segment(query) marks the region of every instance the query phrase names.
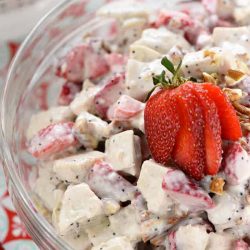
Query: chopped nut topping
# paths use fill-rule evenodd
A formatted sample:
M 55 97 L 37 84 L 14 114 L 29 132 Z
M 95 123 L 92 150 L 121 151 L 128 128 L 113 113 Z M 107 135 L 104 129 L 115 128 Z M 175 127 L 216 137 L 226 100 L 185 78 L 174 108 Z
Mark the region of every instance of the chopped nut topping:
M 242 91 L 241 89 L 236 89 L 224 88 L 223 91 L 228 97 L 231 102 L 232 100 L 232 102 L 240 100 L 242 97 L 243 96 Z
M 236 101 L 232 103 L 235 109 L 242 114 L 246 114 L 244 115 L 250 116 L 250 108 L 247 107 L 241 104 L 237 101 Z
M 209 74 L 205 72 L 202 73 L 203 75 L 204 82 L 208 82 L 212 83 L 216 85 L 218 84 L 218 78 L 217 74 Z
M 204 57 L 209 57 L 214 58 L 216 54 L 215 52 L 207 50 L 205 50 L 204 53 Z
M 223 188 L 225 184 L 225 182 L 223 178 L 213 178 L 213 179 L 210 184 L 210 190 L 211 192 L 216 194 L 218 195 L 222 195 L 224 191 Z
M 240 80 L 241 78 L 245 76 L 245 74 L 243 72 L 236 70 L 229 69 L 227 73 L 229 77 L 236 81 Z

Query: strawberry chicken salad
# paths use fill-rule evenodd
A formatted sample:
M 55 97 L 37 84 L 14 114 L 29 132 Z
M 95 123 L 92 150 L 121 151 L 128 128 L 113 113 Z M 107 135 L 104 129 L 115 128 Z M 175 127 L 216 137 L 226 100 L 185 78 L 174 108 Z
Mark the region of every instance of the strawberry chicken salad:
M 205 0 L 180 3 L 177 8 L 152 8 L 143 1 L 114 1 L 104 6 L 95 13 L 102 20 L 110 19 L 107 36 L 95 34 L 84 37 L 82 42 L 68 49 L 55 65 L 55 76 L 65 80 L 59 95 L 58 105 L 33 115 L 27 130 L 28 152 L 37 160 L 38 176 L 34 186 L 34 194 L 37 207 L 55 228 L 58 234 L 74 250 L 123 250 L 142 249 L 175 250 L 249 250 L 250 234 L 250 59 L 250 34 L 249 1 L 231 0 Z

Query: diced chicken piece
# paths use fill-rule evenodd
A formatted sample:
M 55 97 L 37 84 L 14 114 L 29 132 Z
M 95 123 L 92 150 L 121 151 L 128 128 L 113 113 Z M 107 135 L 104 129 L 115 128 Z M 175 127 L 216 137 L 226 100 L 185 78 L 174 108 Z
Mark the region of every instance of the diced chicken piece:
M 177 46 L 181 48 L 189 50 L 190 49 L 190 45 L 189 44 L 180 34 L 176 34 L 164 28 L 161 28 L 157 29 L 147 29 L 143 31 L 141 39 L 140 39 L 130 46 L 139 45 L 145 46 L 161 54 L 165 54 L 169 52 L 169 51 L 173 46 Z
M 250 48 L 250 28 L 248 27 L 227 27 L 229 28 L 221 27 L 216 27 L 213 31 L 212 39 L 215 46 L 219 46 L 232 51 L 234 54 L 238 55 L 242 55 L 247 54 Z M 226 36 L 226 41 L 225 39 Z
M 56 179 L 52 169 L 52 164 L 48 163 L 48 164 L 39 167 L 39 176 L 35 183 L 34 190 L 35 193 L 43 203 L 44 206 L 50 211 L 52 211 L 56 204 L 56 197 L 54 191 L 55 190 L 56 192 L 56 187 L 59 183 L 60 182 Z
M 146 97 L 150 90 L 154 87 L 153 82 L 152 76 L 155 74 L 159 74 L 165 69 L 161 64 L 161 60 L 156 60 L 149 63 L 145 63 L 137 61 L 133 59 L 129 59 L 128 61 L 126 73 L 126 94 L 138 100 L 143 101 L 144 101 Z M 166 72 L 170 75 L 171 77 L 171 73 Z
M 60 237 L 73 249 L 76 250 L 89 250 L 91 246 L 91 243 L 86 233 L 82 232 L 78 233 L 78 234 L 71 232 L 67 234 Z
M 46 159 L 56 155 L 60 153 L 61 154 L 66 151 L 74 149 L 78 146 L 78 142 L 74 136 L 72 130 L 74 123 L 72 122 L 62 122 L 60 123 L 52 124 L 39 131 L 37 135 L 36 135 L 30 140 L 30 144 L 28 150 L 34 157 L 41 159 Z
M 61 91 L 59 95 L 58 102 L 57 100 L 58 105 L 61 105 L 66 106 L 70 104 L 73 100 L 77 94 L 78 93 L 81 91 L 81 85 L 79 84 L 74 83 L 70 82 L 65 82 L 62 86 Z
M 224 49 L 216 47 L 202 50 L 198 51 L 189 53 L 184 56 L 181 69 L 185 77 L 202 77 L 202 72 L 211 73 L 227 74 L 228 70 L 231 69 L 239 69 L 238 66 L 236 59 L 233 55 L 231 51 Z
M 90 151 L 92 152 L 88 152 L 56 160 L 53 164 L 53 170 L 55 174 L 58 178 L 59 179 L 67 183 L 72 183 L 77 184 L 82 182 L 86 179 L 90 169 L 91 169 L 97 160 L 102 160 L 106 156 L 102 153 L 97 151 Z
M 106 160 L 113 166 L 114 170 L 119 171 L 133 175 L 137 176 L 139 174 L 141 165 L 141 155 L 140 138 L 137 136 L 135 136 L 133 131 L 129 130 L 115 135 L 110 138 L 110 139 L 106 141 Z
M 250 23 L 250 17 L 249 19 L 250 12 L 249 1 L 245 1 L 245 4 L 246 2 L 247 6 L 240 6 L 235 8 L 234 11 L 233 16 L 234 14 L 234 18 L 237 24 L 242 25 L 249 25 Z
M 215 196 L 214 200 L 216 204 L 215 207 L 207 210 L 209 220 L 213 223 L 215 227 L 218 232 L 222 232 L 225 229 L 233 227 L 235 224 L 235 220 L 239 218 L 240 214 L 235 211 L 240 210 L 240 206 L 239 201 L 232 196 L 225 192 L 222 196 Z
M 76 137 L 79 141 L 81 143 L 87 148 L 96 148 L 98 144 L 98 142 L 104 140 L 109 137 L 109 132 L 108 123 L 100 118 L 91 114 L 87 112 L 82 112 L 77 118 L 73 127 L 74 133 Z
M 209 12 L 213 14 L 217 14 L 219 17 L 224 18 L 231 18 L 233 15 L 234 10 L 235 6 L 234 1 L 230 0 L 202 0 L 202 2 L 205 7 Z
M 61 206 L 61 202 L 63 198 L 65 190 L 66 189 L 64 185 L 62 190 L 62 188 L 60 189 L 56 189 L 54 192 L 54 197 L 55 201 L 52 213 L 52 224 L 55 228 L 58 232 L 59 231 L 58 228 L 59 217 Z
M 91 250 L 124 250 L 134 250 L 134 249 L 133 245 L 132 245 L 127 237 L 117 237 L 115 238 L 110 240 L 106 242 L 92 248 Z
M 243 148 L 240 143 L 234 143 L 234 144 L 230 146 L 230 148 L 226 154 L 224 159 L 224 163 L 225 167 L 224 168 L 224 172 L 226 176 L 226 180 L 232 185 L 244 184 L 250 177 L 250 157 L 248 153 Z
M 155 50 L 148 47 L 144 45 L 136 44 L 132 44 L 130 47 L 130 53 L 129 58 L 132 59 L 137 60 L 143 62 L 150 62 L 157 59 L 161 58 L 161 54 Z
M 151 161 L 146 161 L 143 163 L 137 185 L 144 198 L 146 199 L 148 208 L 152 213 L 159 215 L 166 216 L 170 207 L 173 205 L 173 201 L 169 198 L 162 188 L 162 183 L 164 175 L 167 173 L 167 168 L 150 160 Z
M 134 129 L 138 129 L 142 132 L 145 133 L 144 118 L 144 110 L 142 111 L 132 118 L 130 120 L 128 126 L 129 124 L 130 128 Z
M 145 104 L 138 101 L 126 95 L 122 95 L 109 109 L 107 113 L 107 116 L 109 120 L 124 121 L 126 121 L 132 118 L 137 115 L 140 111 L 144 110 L 145 106 Z
M 218 250 L 218 245 L 220 250 L 231 250 L 232 248 L 233 240 L 234 240 L 230 234 L 222 233 L 213 233 L 213 232 L 209 234 L 209 240 L 207 248 L 207 250 Z
M 89 78 L 91 79 L 95 79 L 104 75 L 108 73 L 109 69 L 108 65 L 104 57 L 100 52 L 100 47 L 96 52 L 91 44 L 83 44 L 75 47 L 66 54 L 66 56 L 61 59 L 57 68 L 56 74 L 60 77 L 62 77 L 71 82 L 80 83 L 85 79 Z
M 95 111 L 94 106 L 94 98 L 98 91 L 99 91 L 99 87 L 98 87 L 92 83 L 88 80 L 85 80 L 82 91 L 78 94 L 76 96 L 72 102 L 70 104 L 70 108 L 73 112 L 75 115 L 79 115 L 82 112 L 86 111 L 91 113 Z
M 75 224 L 79 223 L 80 226 L 85 226 L 89 223 L 94 223 L 100 219 L 104 215 L 102 206 L 103 206 L 102 202 L 91 190 L 87 184 L 83 183 L 73 186 L 69 186 L 65 192 L 62 201 L 61 210 L 60 210 L 58 226 L 59 232 L 62 234 L 66 233 L 72 229 L 73 229 Z
M 193 211 L 198 211 L 207 209 L 215 207 L 213 201 L 206 191 L 199 187 L 198 184 L 193 181 L 187 177 L 185 175 L 182 171 L 174 169 L 168 169 L 163 179 L 162 187 L 171 198 L 180 204 L 184 206 Z
M 107 163 L 102 161 L 99 162 L 98 161 L 90 171 L 87 182 L 91 188 L 99 197 L 104 198 L 110 198 L 115 200 L 124 202 L 127 201 L 131 200 L 135 197 L 136 191 L 136 187 L 126 180 L 120 175 L 113 170 L 111 166 Z
M 69 107 L 59 106 L 57 107 L 53 107 L 46 111 L 43 111 L 33 115 L 30 120 L 29 126 L 26 134 L 27 140 L 29 140 L 39 132 L 39 131 L 53 123 L 64 122 L 72 121 L 76 117 L 75 116 L 72 112 Z
M 159 217 L 154 217 L 152 218 L 151 218 L 142 222 L 141 225 L 141 230 L 142 238 L 143 242 L 146 242 L 155 238 L 156 237 L 161 235 L 165 233 L 172 225 L 170 224 L 168 224 L 167 220 Z M 153 243 L 155 242 L 150 242 Z M 156 245 L 158 245 L 157 243 Z
M 125 92 L 125 77 L 123 73 L 119 74 L 117 74 L 107 79 L 104 85 L 97 93 L 94 98 L 95 107 L 97 111 L 102 117 L 106 117 L 106 113 L 109 107 Z
M 209 234 L 206 231 L 206 227 L 201 226 L 197 225 L 196 226 L 188 225 L 186 226 L 181 226 L 177 231 L 175 235 L 175 237 L 177 249 L 184 250 L 205 250 L 208 243 L 209 238 Z
M 113 199 L 109 198 L 105 198 L 103 199 L 102 200 L 103 204 L 103 208 L 105 215 L 109 216 L 112 215 L 116 214 L 120 209 L 121 207 L 119 202 Z
M 123 20 L 131 18 L 140 17 L 147 18 L 148 16 L 148 11 L 146 7 L 139 2 L 131 0 L 126 0 L 128 1 L 116 2 L 112 2 L 103 6 L 103 7 L 98 10 L 97 14 L 101 16 L 110 17 L 114 17 L 118 19 L 122 19 Z
M 136 211 L 132 205 L 130 205 L 122 209 L 117 213 L 116 214 L 109 217 L 110 221 L 110 225 L 112 230 L 122 236 L 126 236 L 131 242 L 136 243 L 140 241 L 141 241 L 141 231 L 139 223 L 137 220 L 137 216 Z
M 103 217 L 101 221 L 96 225 L 91 226 L 86 229 L 90 242 L 91 240 L 92 245 L 97 246 L 109 240 L 118 236 L 112 229 L 110 223 L 109 218 L 105 217 Z

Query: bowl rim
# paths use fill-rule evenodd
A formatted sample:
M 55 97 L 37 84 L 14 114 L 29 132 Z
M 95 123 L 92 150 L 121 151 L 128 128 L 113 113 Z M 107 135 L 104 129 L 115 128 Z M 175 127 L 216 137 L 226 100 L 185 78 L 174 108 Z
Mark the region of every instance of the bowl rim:
M 49 241 L 53 240 L 53 244 L 54 244 L 61 249 L 72 249 L 55 234 L 54 229 L 47 221 L 43 216 L 36 212 L 32 207 L 32 200 L 29 195 L 21 181 L 14 167 L 16 164 L 13 158 L 14 154 L 9 147 L 6 137 L 5 137 L 7 125 L 5 123 L 7 111 L 7 94 L 13 73 L 16 68 L 21 57 L 29 42 L 34 38 L 41 28 L 46 27 L 47 21 L 63 8 L 63 7 L 70 2 L 67 0 L 62 0 L 39 20 L 38 22 L 26 37 L 19 48 L 15 56 L 11 62 L 4 82 L 2 88 L 0 96 L 0 102 L 1 106 L 0 111 L 1 119 L 0 132 L 1 146 L 0 144 L 1 156 L 1 162 L 4 168 L 7 172 L 5 172 L 9 179 L 11 184 L 14 188 L 14 190 L 21 199 L 25 209 L 28 214 L 29 218 L 32 222 L 37 227 L 37 231 L 43 232 L 45 238 L 49 237 Z M 36 244 L 37 239 L 33 239 Z

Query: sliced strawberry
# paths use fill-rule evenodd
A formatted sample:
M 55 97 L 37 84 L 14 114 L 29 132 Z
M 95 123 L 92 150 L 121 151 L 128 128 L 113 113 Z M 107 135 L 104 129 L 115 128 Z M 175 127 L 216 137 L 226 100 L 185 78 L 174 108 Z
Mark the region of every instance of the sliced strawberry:
M 125 92 L 125 77 L 124 73 L 120 74 L 117 74 L 106 80 L 105 84 L 95 96 L 94 100 L 95 104 L 95 107 L 97 111 L 100 116 L 106 118 L 107 114 L 107 111 L 111 105 L 115 103 L 120 96 Z
M 63 153 L 66 150 L 74 146 L 75 147 L 78 143 L 74 136 L 72 132 L 72 128 L 74 124 L 73 122 L 60 122 L 62 123 L 52 124 L 38 132 L 38 134 L 31 139 L 30 144 L 28 149 L 31 154 L 35 157 L 41 159 L 45 159 L 49 158 L 49 157 L 59 153 Z
M 62 87 L 61 91 L 59 95 L 58 102 L 59 105 L 69 105 L 73 100 L 77 93 L 79 93 L 81 89 L 81 85 L 70 82 L 65 82 Z
M 214 205 L 213 201 L 206 191 L 202 189 L 194 182 L 187 178 L 183 172 L 179 170 L 169 169 L 171 170 L 168 170 L 163 179 L 162 187 L 170 197 L 181 204 L 186 206 L 193 211 L 197 211 L 212 208 Z
M 203 171 L 205 164 L 204 137 L 204 121 L 202 109 L 199 104 L 199 100 L 192 92 L 188 85 L 185 84 L 178 88 L 177 101 L 178 112 L 180 121 L 180 129 L 177 136 L 175 145 L 173 153 L 173 158 L 183 171 L 189 175 L 197 180 L 201 179 L 203 175 Z
M 249 250 L 250 247 L 245 241 L 241 240 L 237 240 L 235 243 L 235 245 L 234 250 Z
M 101 198 L 111 198 L 115 200 L 124 202 L 135 198 L 137 191 L 135 186 L 134 186 L 115 171 L 113 170 L 112 166 L 107 163 L 103 161 L 97 161 L 90 171 L 87 180 L 86 180 L 91 189 Z
M 242 132 L 239 120 L 236 114 L 235 110 L 232 105 L 224 94 L 219 87 L 209 83 L 200 84 L 202 88 L 207 91 L 207 96 L 215 102 L 218 112 L 220 120 L 221 128 L 221 134 L 223 139 L 235 141 L 242 137 Z
M 145 108 L 145 113 L 144 117 L 145 123 L 145 130 L 149 148 L 154 159 L 159 163 L 166 164 L 170 158 L 175 144 L 175 139 L 178 131 L 180 127 L 178 114 L 177 113 L 177 108 L 174 96 L 170 90 L 161 90 L 156 94 L 151 97 L 148 101 Z
M 194 92 L 199 98 L 200 102 L 203 112 L 205 123 L 204 131 L 205 139 L 206 164 L 205 168 L 204 173 L 210 175 L 215 175 L 218 171 L 221 164 L 222 156 L 222 148 L 221 131 L 221 127 L 217 108 L 215 104 L 212 99 L 211 100 L 207 94 L 207 91 L 204 91 L 200 84 L 196 84 L 188 83 L 188 85 L 192 88 Z
M 141 111 L 143 110 L 145 105 L 142 103 L 136 100 L 131 97 L 126 95 L 122 95 L 116 102 L 116 103 L 112 105 L 109 109 L 107 113 L 107 116 L 109 120 L 124 121 L 128 120 L 136 115 Z
M 170 232 L 167 237 L 167 241 L 169 248 L 169 250 L 177 250 L 176 239 L 176 232 L 172 231 L 174 232 Z

